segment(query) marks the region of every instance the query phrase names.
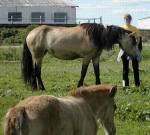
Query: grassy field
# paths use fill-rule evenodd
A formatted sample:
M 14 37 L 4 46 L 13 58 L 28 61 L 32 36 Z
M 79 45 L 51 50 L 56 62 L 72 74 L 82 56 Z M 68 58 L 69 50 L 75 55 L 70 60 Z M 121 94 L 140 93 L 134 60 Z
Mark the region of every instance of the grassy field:
M 1 125 L 0 131 L 0 135 L 3 135 L 3 131 L 2 124 L 4 116 L 10 107 L 14 106 L 16 104 L 21 100 L 29 96 L 34 95 L 40 95 L 45 94 L 58 96 L 62 96 L 66 95 L 72 89 L 76 88 L 80 76 L 81 64 L 81 60 L 67 61 L 63 61 L 53 58 L 50 56 L 46 56 L 44 60 L 42 71 L 42 75 L 43 79 L 46 89 L 46 91 L 42 92 L 41 91 L 33 92 L 23 84 L 21 77 L 21 62 L 20 64 L 22 48 L 10 48 L 12 49 L 4 48 L 5 49 L 0 48 L 0 121 Z M 116 49 L 112 51 L 108 52 L 103 52 L 100 63 L 101 77 L 102 83 L 116 85 L 118 85 L 118 92 L 116 97 L 117 109 L 115 118 L 117 130 L 117 135 L 150 135 L 150 47 L 146 46 L 143 50 L 143 60 L 140 64 L 140 71 L 142 83 L 142 86 L 139 88 L 134 87 L 134 83 L 132 69 L 130 64 L 130 88 L 123 90 L 121 86 L 121 82 L 122 64 L 116 62 L 116 59 L 118 50 Z M 95 80 L 92 65 L 92 63 L 89 68 L 87 76 L 85 81 L 86 85 L 94 84 Z M 104 135 L 103 130 L 100 128 L 98 135 Z

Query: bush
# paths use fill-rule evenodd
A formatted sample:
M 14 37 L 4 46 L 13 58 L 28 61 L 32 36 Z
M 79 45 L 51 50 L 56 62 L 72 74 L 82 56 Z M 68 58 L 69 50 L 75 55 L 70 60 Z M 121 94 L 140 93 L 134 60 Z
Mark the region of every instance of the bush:
M 15 46 L 16 45 L 21 45 L 23 43 L 26 36 L 31 30 L 38 26 L 39 25 L 30 25 L 30 26 L 22 28 L 0 28 L 0 44 L 7 45 Z
M 17 33 L 18 35 L 18 30 L 13 28 L 7 28 L 9 29 L 6 28 L 2 30 L 4 31 L 1 32 L 1 34 L 2 39 L 8 38 L 16 35 Z

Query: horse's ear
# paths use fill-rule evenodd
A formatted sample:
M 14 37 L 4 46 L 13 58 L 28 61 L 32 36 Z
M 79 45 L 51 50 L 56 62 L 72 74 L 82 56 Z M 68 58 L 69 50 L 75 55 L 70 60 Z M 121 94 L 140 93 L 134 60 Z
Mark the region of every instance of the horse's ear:
M 110 91 L 110 97 L 114 97 L 116 94 L 117 90 L 117 86 L 116 85 L 112 87 Z

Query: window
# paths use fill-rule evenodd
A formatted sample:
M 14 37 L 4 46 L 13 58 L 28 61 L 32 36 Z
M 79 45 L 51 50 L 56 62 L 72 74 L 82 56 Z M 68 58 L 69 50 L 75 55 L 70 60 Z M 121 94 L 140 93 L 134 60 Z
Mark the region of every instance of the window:
M 56 22 L 60 23 L 63 23 L 67 21 L 67 13 L 56 12 L 58 13 L 54 13 L 54 22 L 58 23 Z
M 20 12 L 9 12 L 8 15 L 8 21 L 18 22 L 22 21 L 22 13 Z
M 39 12 L 35 12 L 31 13 L 31 21 L 34 22 L 44 22 L 45 20 L 45 13 Z

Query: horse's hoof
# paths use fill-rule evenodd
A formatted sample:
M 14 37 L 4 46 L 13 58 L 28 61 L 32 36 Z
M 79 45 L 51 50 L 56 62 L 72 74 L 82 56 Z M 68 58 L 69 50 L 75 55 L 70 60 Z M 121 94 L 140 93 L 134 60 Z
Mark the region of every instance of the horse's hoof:
M 38 89 L 37 84 L 33 84 L 31 85 L 32 91 L 37 91 Z
M 96 84 L 97 85 L 101 84 L 101 81 L 96 81 L 95 85 Z
M 42 88 L 39 90 L 44 91 L 45 91 L 45 88 Z
M 84 83 L 84 86 L 90 86 L 88 84 Z
M 82 85 L 78 85 L 77 88 L 84 86 Z
M 43 86 L 39 86 L 39 89 L 42 91 L 46 90 L 45 89 L 45 87 Z
M 77 88 L 78 88 L 84 85 L 79 85 L 78 83 Z
M 77 87 L 78 88 L 82 86 L 83 86 L 83 82 L 79 81 Z
M 38 89 L 34 87 L 33 89 L 32 87 L 32 91 L 37 91 Z

